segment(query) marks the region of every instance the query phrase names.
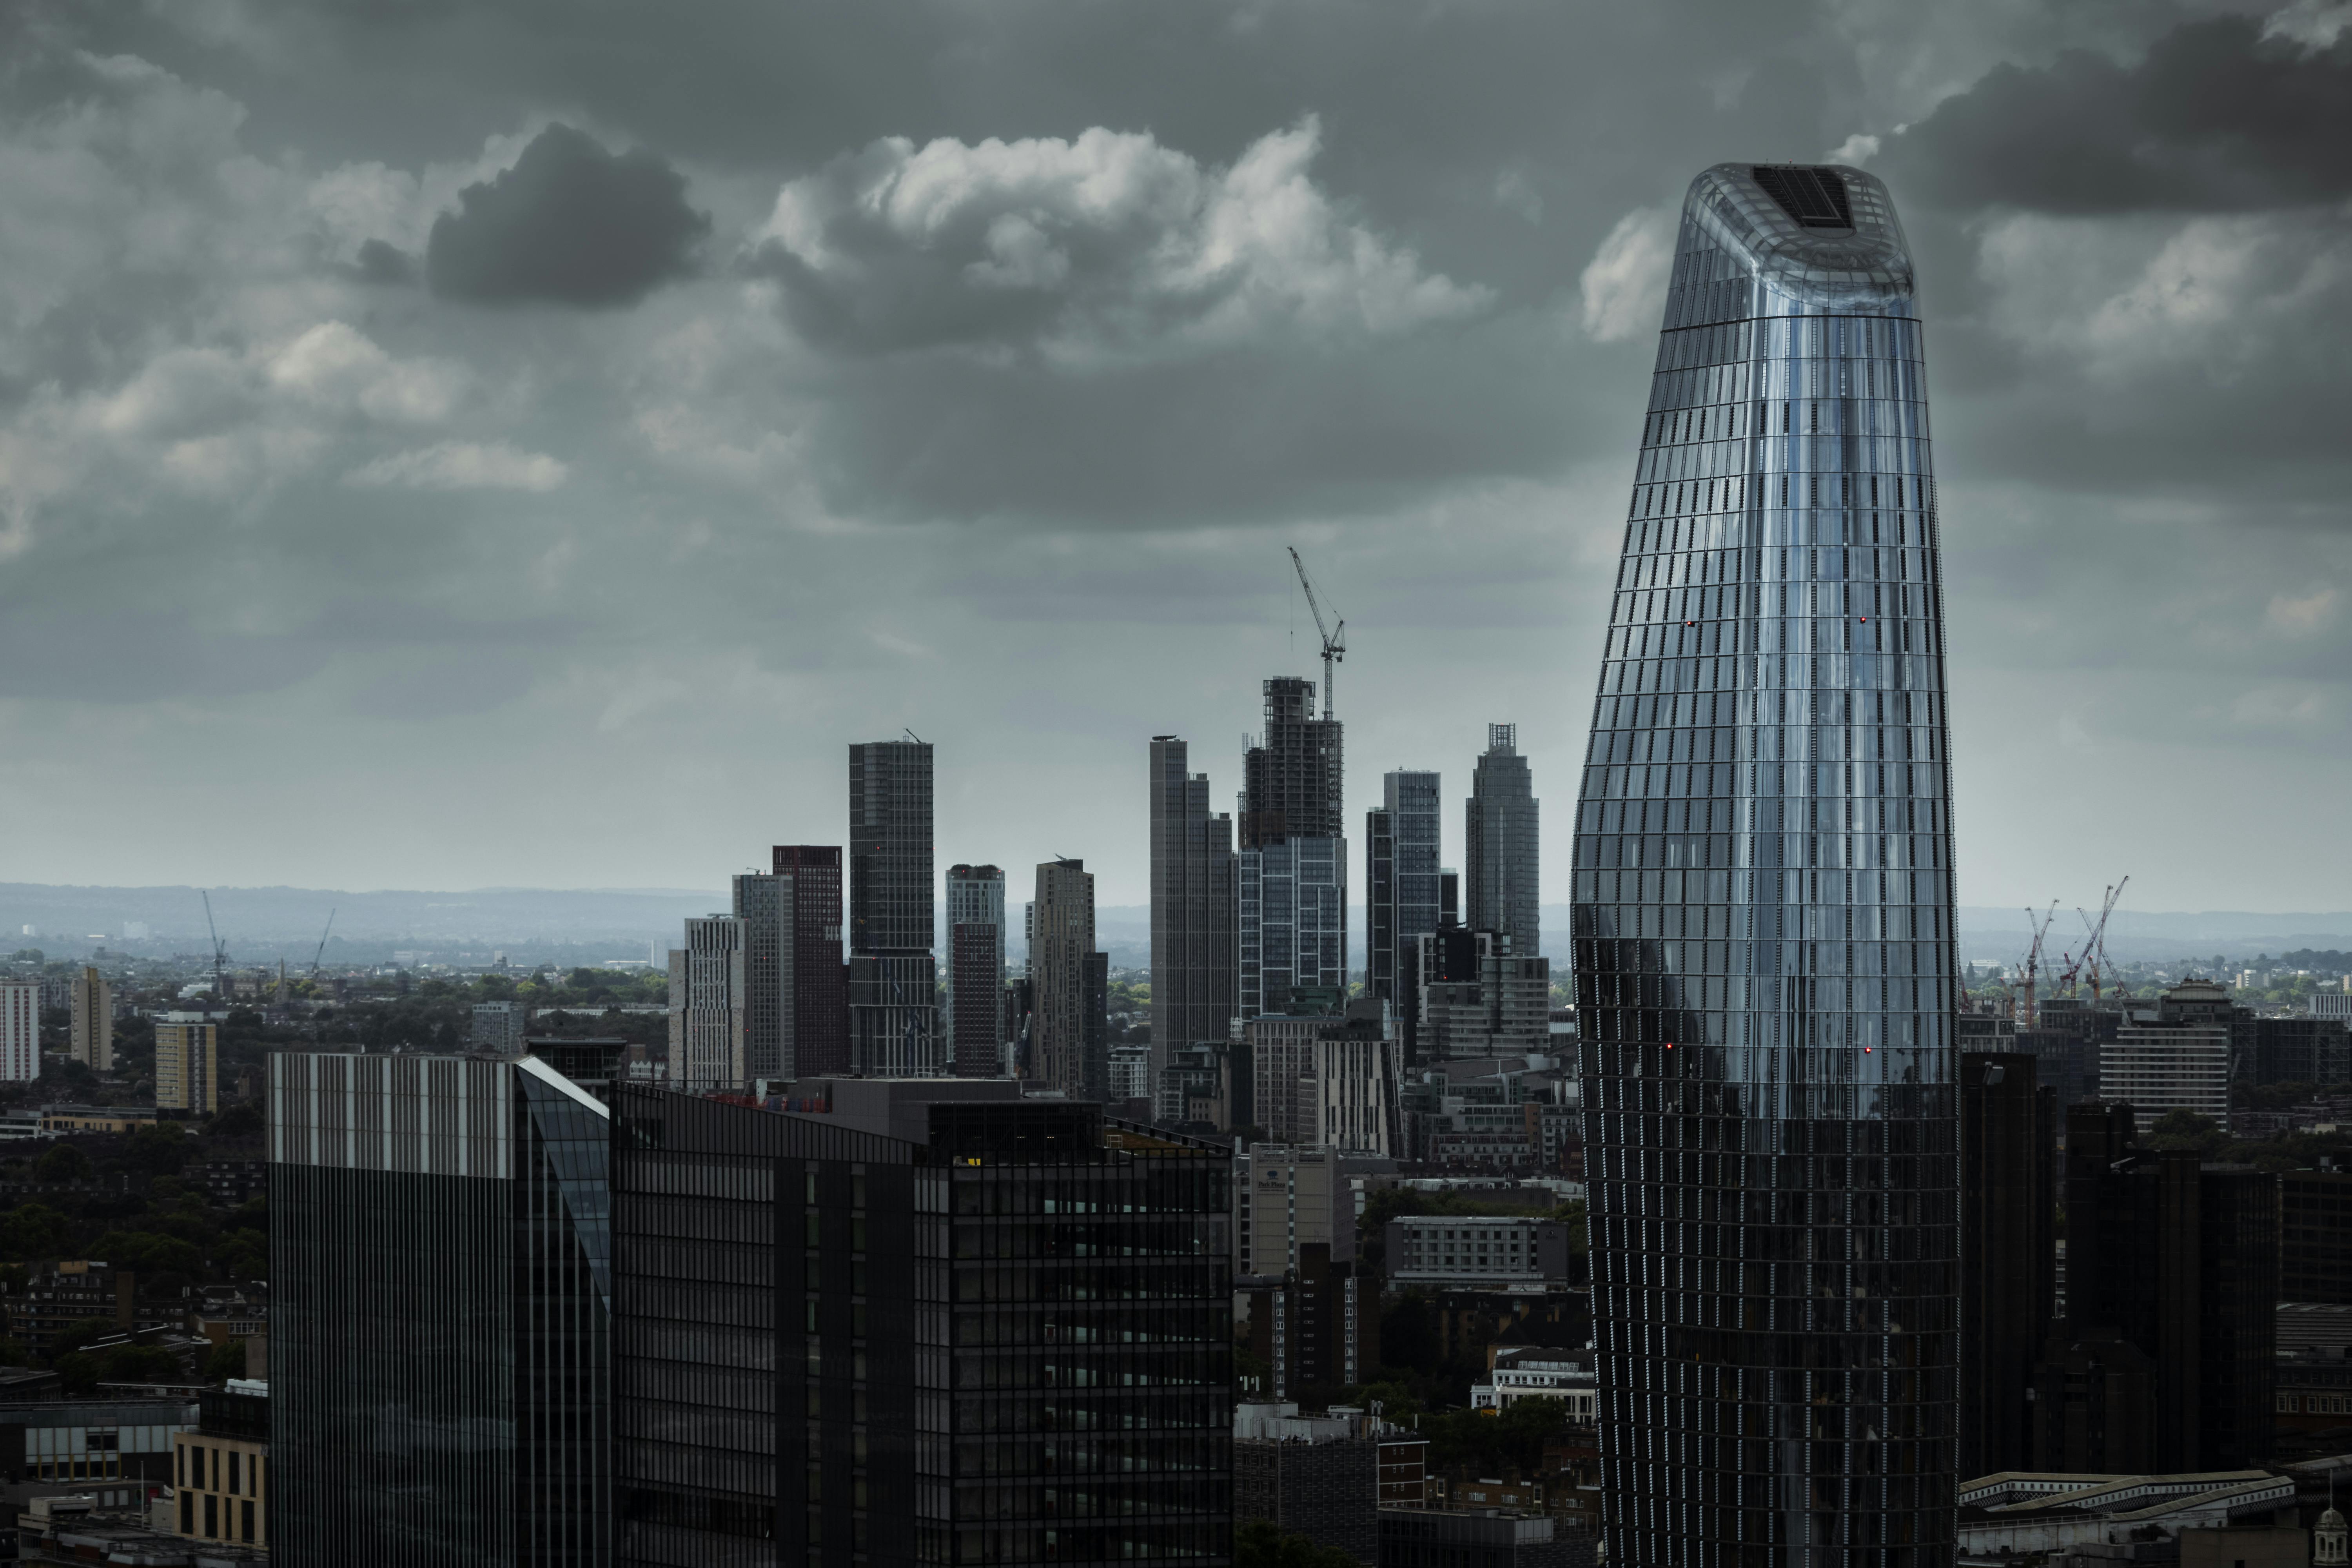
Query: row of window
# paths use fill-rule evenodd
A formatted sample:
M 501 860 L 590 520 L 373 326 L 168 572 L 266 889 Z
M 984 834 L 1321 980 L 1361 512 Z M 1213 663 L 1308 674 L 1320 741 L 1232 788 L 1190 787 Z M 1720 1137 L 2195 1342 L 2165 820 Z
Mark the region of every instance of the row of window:
M 1874 392 L 1857 397 L 1745 400 L 1662 408 L 1645 417 L 1643 447 L 1780 434 L 1852 433 L 1927 438 L 1927 406 L 1923 398 L 1878 397 Z

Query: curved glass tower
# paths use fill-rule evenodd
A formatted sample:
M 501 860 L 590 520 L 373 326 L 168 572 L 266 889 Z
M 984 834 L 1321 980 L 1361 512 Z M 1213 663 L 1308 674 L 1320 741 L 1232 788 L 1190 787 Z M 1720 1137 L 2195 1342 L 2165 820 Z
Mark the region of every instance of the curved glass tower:
M 1853 168 L 1721 164 L 1693 182 L 1683 216 L 1576 822 L 1574 952 L 1585 1079 L 1609 1561 L 1644 1567 L 1943 1568 L 1953 1561 L 1957 1230 L 1951 845 L 1937 525 L 1913 268 L 1885 187 Z

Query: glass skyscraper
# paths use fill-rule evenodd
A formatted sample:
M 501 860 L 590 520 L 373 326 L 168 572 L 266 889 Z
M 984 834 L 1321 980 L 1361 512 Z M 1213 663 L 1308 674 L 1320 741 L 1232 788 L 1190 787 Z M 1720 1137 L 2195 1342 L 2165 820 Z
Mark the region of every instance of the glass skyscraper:
M 612 1265 L 606 1107 L 541 1060 L 282 1052 L 269 1058 L 272 1437 L 268 1533 L 278 1562 L 379 1568 L 595 1568 L 612 1561 L 610 1455 Z
M 1613 1563 L 1826 1568 L 1941 1568 L 1953 1561 L 1957 1316 L 1953 896 L 1937 530 L 1912 265 L 1885 187 L 1853 168 L 1718 164 L 1693 182 L 1683 214 L 1576 821 L 1573 947 L 1585 1075 L 1609 1556 Z

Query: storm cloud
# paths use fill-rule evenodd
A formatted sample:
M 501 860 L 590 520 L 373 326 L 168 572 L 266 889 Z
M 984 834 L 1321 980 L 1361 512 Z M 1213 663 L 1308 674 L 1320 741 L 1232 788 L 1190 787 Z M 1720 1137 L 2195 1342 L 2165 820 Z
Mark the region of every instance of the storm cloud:
M 642 147 L 614 155 L 583 132 L 560 122 L 550 125 L 529 143 L 512 167 L 458 193 L 459 208 L 435 220 L 425 256 L 425 277 L 433 292 L 446 298 L 493 305 L 541 301 L 594 308 L 633 305 L 662 282 L 688 274 L 693 248 L 709 230 L 709 219 L 686 204 L 686 178 Z
M 1318 671 L 1284 545 L 1297 544 L 1351 633 L 1340 692 L 1360 805 L 1388 766 L 1438 766 L 1457 795 L 1487 721 L 1514 721 L 1550 799 L 1572 795 L 1682 191 L 1720 159 L 1856 159 L 1889 180 L 1919 263 L 1944 515 L 1964 900 L 2084 900 L 2127 868 L 2153 907 L 2336 908 L 2352 850 L 2321 833 L 2352 752 L 2352 463 L 2338 429 L 2352 353 L 2343 8 L 2204 0 L 1491 3 L 875 0 L 851 7 L 711 0 L 689 28 L 642 0 L 405 6 L 27 0 L 0 18 L 0 763 L 1 877 L 53 881 L 249 879 L 255 845 L 289 883 L 713 886 L 766 843 L 838 837 L 843 742 L 911 729 L 940 743 L 941 853 L 1003 865 L 1084 854 L 1110 903 L 1140 901 L 1142 738 L 1175 731 L 1223 792 L 1267 674 Z M 2169 855 L 2183 831 L 2216 824 L 2229 852 Z
M 2352 193 L 2352 37 L 2340 32 L 2318 46 L 2247 16 L 2224 16 L 2183 25 L 2154 40 L 2142 58 L 2126 64 L 2088 50 L 2071 50 L 2045 67 L 1999 66 L 1908 131 L 1888 159 L 1889 169 L 1915 175 L 1923 195 L 1958 207 L 1997 206 L 2069 215 L 2158 210 L 2233 213 L 2334 201 Z

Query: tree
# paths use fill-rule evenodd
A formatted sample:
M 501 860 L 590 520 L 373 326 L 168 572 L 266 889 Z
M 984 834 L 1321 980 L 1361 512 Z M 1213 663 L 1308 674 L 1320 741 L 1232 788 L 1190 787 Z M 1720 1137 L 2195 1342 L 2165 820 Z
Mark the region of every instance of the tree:
M 236 1102 L 218 1111 L 206 1127 L 207 1136 L 226 1139 L 252 1137 L 263 1133 L 268 1124 L 260 1109 L 250 1102 Z
M 185 1129 L 179 1121 L 163 1121 L 142 1126 L 131 1134 L 126 1152 L 132 1165 L 151 1174 L 176 1173 L 186 1163 L 192 1151 Z
M 2142 1140 L 2145 1146 L 2156 1150 L 2190 1150 L 2210 1158 L 2228 1148 L 2231 1140 L 2214 1120 L 2182 1108 L 2168 1111 Z
M 36 1259 L 53 1258 L 67 1245 L 71 1226 L 68 1216 L 55 1208 L 37 1203 L 26 1203 L 9 1212 L 0 1222 L 0 1247 L 11 1258 Z
M 1352 1555 L 1339 1549 L 1321 1547 L 1303 1534 L 1284 1532 L 1269 1520 L 1253 1519 L 1237 1525 L 1234 1540 L 1234 1568 L 1362 1568 Z
M 205 1356 L 199 1373 L 205 1382 L 223 1383 L 232 1378 L 242 1378 L 246 1375 L 247 1355 L 247 1342 L 242 1339 L 229 1339 L 211 1350 Z
M 72 1143 L 61 1142 L 54 1144 L 40 1156 L 34 1168 L 37 1180 L 46 1184 L 62 1184 L 87 1180 L 91 1166 L 87 1155 Z

